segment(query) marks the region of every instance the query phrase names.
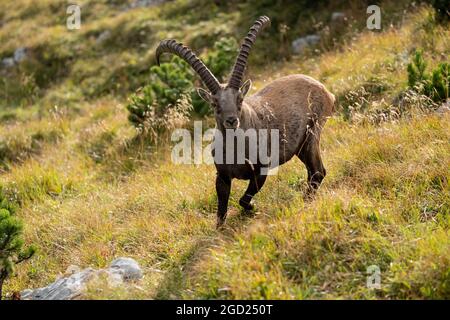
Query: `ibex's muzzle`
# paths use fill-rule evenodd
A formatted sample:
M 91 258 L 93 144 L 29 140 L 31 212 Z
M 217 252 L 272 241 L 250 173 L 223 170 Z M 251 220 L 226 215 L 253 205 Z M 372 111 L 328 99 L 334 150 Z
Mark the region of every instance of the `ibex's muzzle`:
M 239 119 L 236 117 L 228 117 L 224 122 L 224 127 L 227 129 L 235 129 L 239 127 Z

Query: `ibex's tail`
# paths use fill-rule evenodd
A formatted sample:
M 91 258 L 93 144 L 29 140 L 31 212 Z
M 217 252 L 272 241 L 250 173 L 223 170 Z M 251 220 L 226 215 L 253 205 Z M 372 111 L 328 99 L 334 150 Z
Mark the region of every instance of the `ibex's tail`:
M 337 99 L 334 94 L 333 94 L 328 91 L 327 90 L 327 94 L 330 102 L 330 106 L 329 110 L 331 114 L 335 112 L 337 109 L 338 102 Z
M 338 100 L 335 96 L 336 95 L 332 94 L 331 95 L 333 99 L 333 107 L 332 111 L 335 112 L 337 110 Z

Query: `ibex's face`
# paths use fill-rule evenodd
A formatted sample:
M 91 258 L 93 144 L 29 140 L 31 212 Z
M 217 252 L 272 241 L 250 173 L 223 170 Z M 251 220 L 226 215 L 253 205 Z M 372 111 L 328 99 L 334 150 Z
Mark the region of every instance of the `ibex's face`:
M 240 123 L 240 117 L 243 100 L 245 96 L 248 92 L 251 86 L 251 81 L 247 80 L 239 90 L 228 87 L 221 88 L 216 94 L 212 94 L 202 89 L 198 89 L 199 96 L 213 107 L 217 124 L 224 127 L 226 129 L 235 129 L 239 127 Z

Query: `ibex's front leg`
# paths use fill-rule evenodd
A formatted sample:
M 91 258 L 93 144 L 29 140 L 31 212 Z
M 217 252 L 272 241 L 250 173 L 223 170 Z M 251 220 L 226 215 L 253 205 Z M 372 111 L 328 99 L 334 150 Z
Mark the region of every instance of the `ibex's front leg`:
M 253 210 L 254 208 L 253 204 L 251 202 L 252 199 L 257 192 L 261 189 L 264 184 L 267 177 L 268 176 L 264 175 L 258 174 L 260 175 L 254 175 L 256 176 L 252 179 L 251 179 L 248 187 L 245 193 L 240 200 L 239 203 L 245 210 Z
M 225 221 L 227 213 L 228 202 L 230 193 L 231 185 L 231 180 L 229 177 L 217 174 L 216 181 L 216 189 L 218 200 L 217 223 L 217 228 L 221 227 Z

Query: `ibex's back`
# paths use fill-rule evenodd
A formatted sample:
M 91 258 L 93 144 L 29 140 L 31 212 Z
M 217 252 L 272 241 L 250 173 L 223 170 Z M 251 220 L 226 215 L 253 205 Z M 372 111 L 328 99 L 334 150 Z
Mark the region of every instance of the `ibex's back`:
M 333 113 L 335 100 L 334 95 L 329 92 L 321 83 L 310 77 L 303 75 L 297 74 L 280 78 L 272 82 L 255 94 L 243 100 L 248 106 L 254 110 L 259 119 L 264 119 L 259 122 L 261 128 L 278 129 L 280 133 L 280 149 L 284 151 L 280 156 L 280 164 L 284 163 L 297 154 L 308 133 L 312 133 L 311 129 L 315 128 L 314 134 L 318 134 L 325 121 Z M 250 127 L 255 124 L 250 121 L 243 121 L 241 127 L 245 127 L 248 122 Z

